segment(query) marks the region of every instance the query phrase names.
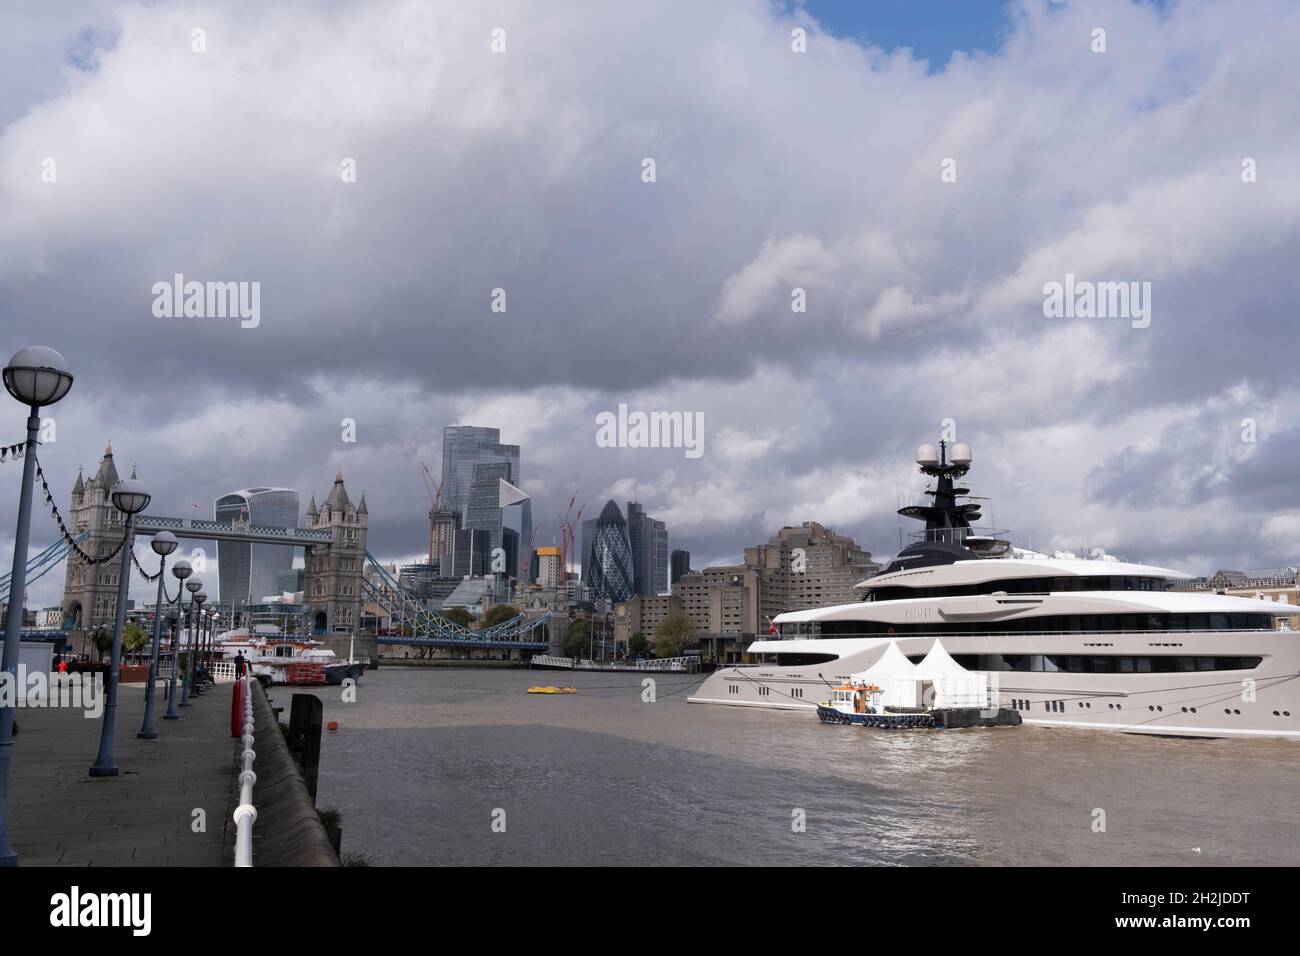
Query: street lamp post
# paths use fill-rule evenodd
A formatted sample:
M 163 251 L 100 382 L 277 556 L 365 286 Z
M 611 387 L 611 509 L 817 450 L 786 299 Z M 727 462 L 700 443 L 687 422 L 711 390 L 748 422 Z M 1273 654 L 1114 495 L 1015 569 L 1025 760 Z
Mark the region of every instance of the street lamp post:
M 95 763 L 88 769 L 91 777 L 118 776 L 113 749 L 122 640 L 129 583 L 134 530 L 134 516 L 146 508 L 152 497 L 137 478 L 133 469 L 131 477 L 117 483 L 112 489 L 111 498 L 114 506 L 125 515 L 124 531 L 110 666 L 99 748 Z
M 0 663 L 8 681 L 15 682 L 19 656 L 30 528 L 32 490 L 35 467 L 35 447 L 39 444 L 40 408 L 58 402 L 70 389 L 73 378 L 63 357 L 56 351 L 43 347 L 30 347 L 17 352 L 3 371 L 4 385 L 9 394 L 31 409 L 27 421 L 27 435 L 13 555 L 3 653 Z M 12 755 L 13 706 L 0 707 L 0 866 L 17 866 L 18 856 L 8 840 L 7 821 L 8 786 Z
M 175 720 L 180 716 L 176 713 L 177 683 L 180 677 L 179 656 L 179 647 L 184 590 L 183 583 L 192 573 L 192 568 L 188 560 L 180 559 L 173 565 L 172 572 L 178 581 L 177 607 L 175 617 L 175 629 L 173 635 L 173 660 L 172 677 L 168 691 L 168 707 L 164 719 Z
M 144 717 L 141 728 L 136 736 L 141 739 L 154 739 L 158 736 L 154 726 L 154 708 L 161 639 L 166 558 L 177 548 L 178 542 L 174 535 L 164 530 L 154 535 L 150 547 L 160 557 L 150 665 L 147 687 Z
M 183 694 L 179 703 L 180 707 L 190 707 L 190 687 L 192 679 L 194 652 L 194 638 L 198 622 L 196 603 L 201 604 L 198 595 L 202 587 L 202 582 L 195 577 L 185 582 L 185 589 L 191 593 L 191 610 L 195 612 L 194 622 L 190 628 L 190 636 L 187 640 L 187 657 L 183 687 Z
M 211 611 L 203 607 L 207 599 L 207 595 L 201 591 L 194 595 L 194 599 L 199 608 L 197 615 L 197 622 L 198 626 L 196 636 L 197 642 L 191 651 L 189 664 L 190 682 L 192 686 L 192 692 L 197 696 L 201 696 L 202 688 L 194 681 L 200 666 L 198 660 L 202 656 L 206 635 L 207 621 Z
M 210 674 L 212 664 L 215 659 L 215 639 L 219 633 L 218 629 L 220 625 L 221 617 L 220 613 L 214 610 L 212 616 L 212 625 L 208 642 L 208 661 Z

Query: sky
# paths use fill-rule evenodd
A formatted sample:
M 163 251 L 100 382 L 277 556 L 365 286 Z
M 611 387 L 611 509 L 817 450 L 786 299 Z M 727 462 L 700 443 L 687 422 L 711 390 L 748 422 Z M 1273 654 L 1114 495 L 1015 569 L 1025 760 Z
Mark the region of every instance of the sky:
M 443 424 L 493 425 L 522 449 L 522 487 L 533 495 L 538 546 L 558 543 L 558 518 L 574 494 L 590 518 L 607 499 L 640 501 L 698 567 L 730 562 L 786 524 L 819 520 L 887 559 L 910 530 L 894 513 L 923 490 L 913 452 L 946 432 L 973 446 L 972 493 L 990 498 L 984 518 L 1035 549 L 1090 548 L 1196 573 L 1298 561 L 1296 315 L 1300 210 L 1299 4 L 1187 2 L 835 3 L 320 3 L 5 3 L 0 18 L 0 352 L 43 343 L 64 353 L 77 376 L 40 456 L 62 509 L 80 465 L 92 471 L 110 439 L 123 475 L 135 463 L 159 514 L 190 514 L 232 489 L 264 484 L 325 496 L 337 470 L 370 507 L 369 550 L 386 561 L 417 557 L 428 542 L 422 461 L 439 474 Z M 598 416 L 620 407 L 703 416 L 702 449 L 613 447 L 598 441 Z M 259 283 L 259 320 L 159 314 L 154 284 L 187 281 Z M 1134 284 L 1147 314 L 1053 314 L 1045 289 L 1084 282 Z M 12 552 L 19 469 L 0 463 L 0 551 Z M 0 420 L 0 445 L 22 440 L 23 411 L 14 403 Z M 58 601 L 58 572 L 31 588 L 31 605 Z M 53 520 L 37 513 L 32 552 L 55 540 Z

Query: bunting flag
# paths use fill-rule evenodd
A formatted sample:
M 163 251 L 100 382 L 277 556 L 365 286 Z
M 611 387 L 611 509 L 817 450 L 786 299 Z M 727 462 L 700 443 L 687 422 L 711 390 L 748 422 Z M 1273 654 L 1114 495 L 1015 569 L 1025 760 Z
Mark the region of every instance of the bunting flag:
M 114 559 L 121 550 L 125 543 L 125 536 L 110 553 L 99 557 L 93 557 L 81 549 L 67 528 L 63 518 L 56 505 L 51 491 L 38 459 L 34 459 L 36 475 L 41 484 L 46 504 L 70 549 L 86 564 L 93 565 L 106 563 Z

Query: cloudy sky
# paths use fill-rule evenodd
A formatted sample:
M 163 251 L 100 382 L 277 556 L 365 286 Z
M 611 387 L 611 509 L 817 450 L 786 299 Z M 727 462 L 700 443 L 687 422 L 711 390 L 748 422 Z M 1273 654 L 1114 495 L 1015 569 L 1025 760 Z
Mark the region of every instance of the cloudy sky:
M 575 492 L 591 516 L 605 499 L 638 497 L 700 565 L 730 561 L 786 523 L 821 520 L 885 558 L 899 547 L 897 508 L 923 488 L 911 462 L 917 443 L 937 440 L 945 418 L 975 450 L 972 489 L 994 500 L 984 515 L 1032 547 L 1089 547 L 1198 572 L 1293 563 L 1300 558 L 1295 358 L 1300 242 L 1300 4 L 1277 2 L 774 3 L 746 0 L 712 3 L 4 3 L 0 19 L 0 351 L 41 343 L 63 351 L 78 377 L 41 457 L 64 507 L 79 465 L 93 469 L 107 440 L 155 493 L 154 513 L 187 514 L 233 488 L 269 483 L 324 495 L 336 470 L 371 504 L 370 550 L 385 559 L 419 555 L 427 538 L 420 460 L 439 472 L 443 424 L 493 425 L 522 449 L 523 486 L 534 495 L 539 544 L 554 543 L 557 517 Z M 702 412 L 705 451 L 597 447 L 596 416 L 623 403 L 633 410 Z M 153 285 L 180 273 L 188 280 L 260 282 L 260 319 L 155 317 Z M 1122 317 L 1045 317 L 1043 288 L 1072 274 L 1085 281 L 1150 283 L 1150 326 Z M 11 554 L 19 469 L 0 464 L 0 547 Z M 23 410 L 10 403 L 0 443 L 22 440 Z M 58 600 L 61 573 L 32 588 L 34 604 Z M 33 549 L 54 540 L 54 523 L 37 515 Z M 342 441 L 344 418 L 356 420 L 356 442 Z M 493 311 L 493 289 L 506 290 L 506 311 Z

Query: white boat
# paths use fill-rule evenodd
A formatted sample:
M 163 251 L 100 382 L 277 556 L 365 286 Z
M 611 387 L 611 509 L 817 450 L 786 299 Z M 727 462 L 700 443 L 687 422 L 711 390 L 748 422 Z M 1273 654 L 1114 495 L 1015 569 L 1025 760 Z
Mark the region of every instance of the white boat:
M 966 671 L 986 674 L 996 705 L 1019 712 L 1024 723 L 1176 736 L 1300 738 L 1300 634 L 1273 626 L 1275 618 L 1294 628 L 1300 607 L 1242 597 L 1165 590 L 1169 583 L 1190 577 L 1180 571 L 1126 562 L 1053 557 L 1014 548 L 1001 532 L 980 533 L 969 523 L 980 516 L 978 503 L 957 503 L 970 492 L 953 484 L 971 466 L 970 448 L 941 442 L 938 448 L 923 444 L 916 458 L 923 472 L 936 479 L 931 505 L 902 508 L 900 514 L 926 521 L 926 530 L 878 575 L 860 583 L 864 601 L 779 614 L 770 634 L 747 648 L 759 663 L 720 668 L 689 698 L 690 702 L 812 711 L 832 691 L 875 663 L 893 642 L 911 662 L 920 662 L 937 642 Z
M 321 641 L 287 636 L 271 625 L 260 625 L 252 633 L 245 627 L 222 635 L 217 642 L 225 661 L 234 660 L 241 652 L 255 675 L 268 676 L 273 684 L 311 685 L 318 684 L 341 684 L 344 679 L 359 679 L 368 665 L 366 659 L 339 660 L 333 650 L 324 647 Z

